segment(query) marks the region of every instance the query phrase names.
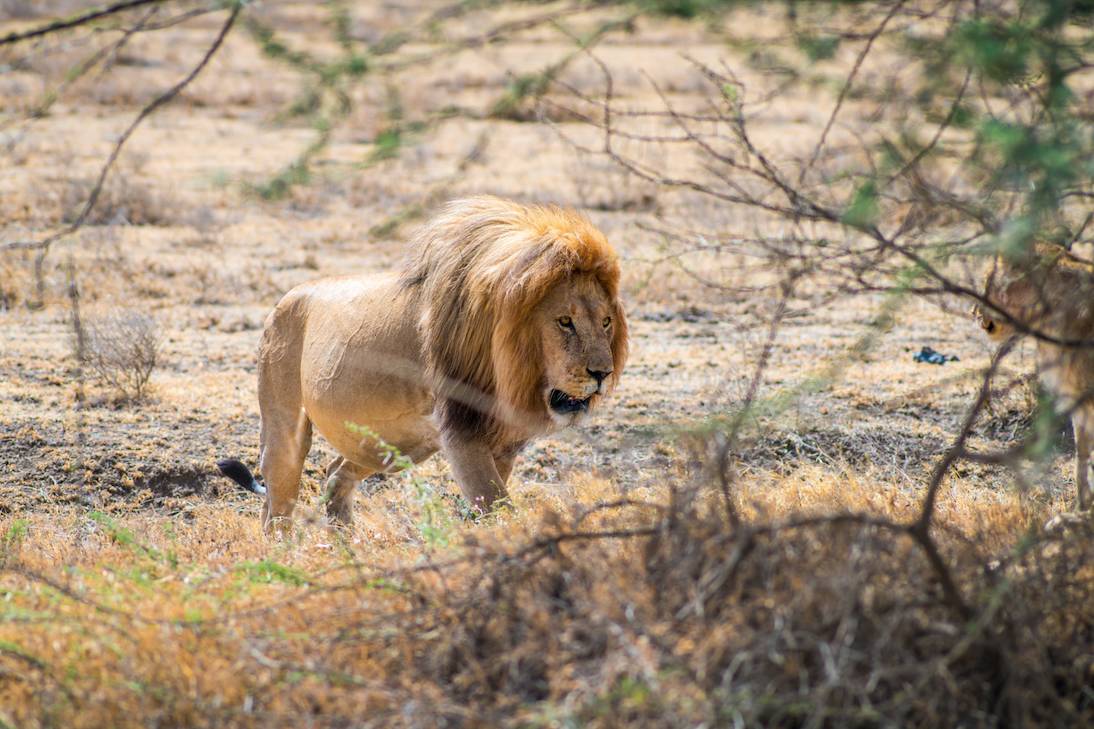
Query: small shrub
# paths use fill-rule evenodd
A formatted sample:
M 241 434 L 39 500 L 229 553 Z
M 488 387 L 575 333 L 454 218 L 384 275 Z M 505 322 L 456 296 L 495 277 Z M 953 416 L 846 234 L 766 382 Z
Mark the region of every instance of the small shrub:
M 654 14 L 685 19 L 689 19 L 707 15 L 713 15 L 728 8 L 735 0 L 637 0 L 636 5 Z
M 573 183 L 579 207 L 604 211 L 649 212 L 657 210 L 659 190 L 656 184 L 615 163 L 611 158 L 592 154 L 582 154 L 572 159 L 568 166 L 569 176 Z M 630 148 L 631 157 L 640 159 L 642 163 L 656 169 L 663 169 L 664 150 L 652 144 L 636 144 L 622 146 Z
M 9 310 L 21 302 L 26 300 L 33 288 L 32 269 L 33 264 L 30 256 L 23 252 L 13 254 L 0 258 L 0 311 Z
M 90 212 L 85 222 L 92 225 L 122 224 L 137 225 L 172 225 L 175 221 L 175 207 L 148 184 L 137 181 L 126 170 L 120 169 L 108 176 L 94 207 Z M 71 223 L 77 220 L 98 181 L 92 178 L 69 180 L 62 194 L 62 218 L 64 222 Z
M 129 399 L 140 400 L 145 394 L 150 377 L 159 360 L 161 341 L 158 325 L 154 318 L 146 314 L 132 311 L 117 311 L 92 320 L 83 326 L 83 360 L 98 379 Z

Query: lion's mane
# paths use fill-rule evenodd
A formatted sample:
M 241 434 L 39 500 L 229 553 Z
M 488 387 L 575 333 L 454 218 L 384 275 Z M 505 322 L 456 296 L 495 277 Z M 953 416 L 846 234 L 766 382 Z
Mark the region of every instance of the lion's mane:
M 420 324 L 428 375 L 442 403 L 443 426 L 488 432 L 496 439 L 517 428 L 541 428 L 547 416 L 542 396 L 544 369 L 540 343 L 529 319 L 535 307 L 556 285 L 575 274 L 593 274 L 613 303 L 613 373 L 605 385 L 608 392 L 616 383 L 627 357 L 628 334 L 625 316 L 618 296 L 620 272 L 618 257 L 601 232 L 581 214 L 553 206 L 524 206 L 494 197 L 485 196 L 453 201 L 428 227 L 419 233 L 401 281 L 405 287 L 418 289 L 423 312 Z

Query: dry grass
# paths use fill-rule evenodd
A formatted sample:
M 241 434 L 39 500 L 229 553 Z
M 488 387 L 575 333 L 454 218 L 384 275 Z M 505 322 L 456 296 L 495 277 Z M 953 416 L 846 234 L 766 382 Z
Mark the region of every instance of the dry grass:
M 99 170 L 82 166 L 71 148 L 53 149 L 38 149 L 29 144 L 15 148 L 21 156 L 15 160 L 24 184 L 16 186 L 20 180 L 16 177 L 0 207 L 0 214 L 11 223 L 21 223 L 37 227 L 52 222 L 72 223 L 80 216 L 98 179 Z M 189 224 L 192 219 L 189 206 L 179 199 L 177 192 L 151 179 L 141 168 L 141 157 L 132 155 L 124 158 L 106 179 L 94 206 L 85 219 L 89 226 L 135 225 L 164 226 Z M 73 175 L 72 165 L 80 165 L 81 175 Z M 49 158 L 48 166 L 34 166 L 45 158 Z
M 259 532 L 255 503 L 196 504 L 179 514 L 42 512 L 3 520 L 2 574 L 6 593 L 0 639 L 7 676 L 0 684 L 0 719 L 15 726 L 208 726 L 309 725 L 684 726 L 741 721 L 749 725 L 953 726 L 974 716 L 973 725 L 1091 719 L 1091 708 L 1071 701 L 1094 668 L 1088 653 L 1092 590 L 1090 527 L 1017 548 L 1049 511 L 1012 498 L 946 493 L 940 505 L 939 541 L 980 620 L 966 625 L 940 599 L 931 570 L 911 542 L 875 528 L 841 524 L 769 531 L 761 515 L 860 508 L 876 516 L 903 519 L 914 512 L 913 500 L 900 488 L 865 478 L 806 470 L 787 484 L 750 484 L 736 497 L 747 518 L 739 530 L 726 529 L 718 499 L 704 490 L 676 489 L 668 502 L 642 491 L 620 505 L 609 482 L 586 479 L 572 497 L 518 490 L 511 509 L 483 524 L 455 523 L 445 536 L 453 547 L 431 546 L 405 493 L 384 492 L 369 498 L 367 523 L 348 536 L 305 523 L 292 541 L 271 547 Z

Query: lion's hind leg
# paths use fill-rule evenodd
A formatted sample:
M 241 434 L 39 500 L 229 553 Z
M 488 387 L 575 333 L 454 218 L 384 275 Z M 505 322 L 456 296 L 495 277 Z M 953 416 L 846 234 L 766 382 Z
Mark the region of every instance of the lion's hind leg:
M 356 486 L 363 480 L 373 474 L 376 470 L 349 461 L 339 456 L 328 467 L 328 476 L 324 497 L 328 516 L 333 523 L 343 526 L 348 526 L 352 524 L 353 514 L 353 502 Z
M 304 461 L 311 447 L 312 423 L 304 407 L 301 382 L 301 362 L 303 337 L 305 329 L 301 308 L 303 298 L 291 293 L 285 296 L 268 318 L 259 349 L 258 376 L 258 392 L 261 420 L 260 445 L 260 470 L 266 485 L 266 502 L 263 512 L 263 527 L 268 534 L 275 530 L 285 535 L 291 526 L 291 517 L 297 500 Z
M 290 420 L 287 414 L 276 415 L 263 412 L 261 439 L 260 469 L 267 486 L 262 522 L 266 532 L 270 533 L 275 529 L 283 533 L 288 531 L 299 492 L 299 488 L 304 462 L 311 445 L 312 425 L 303 408 L 296 410 L 296 417 Z

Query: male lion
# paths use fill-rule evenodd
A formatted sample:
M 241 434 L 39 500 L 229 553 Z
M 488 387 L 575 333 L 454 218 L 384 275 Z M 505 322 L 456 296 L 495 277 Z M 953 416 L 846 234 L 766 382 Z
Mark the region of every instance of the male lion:
M 326 511 L 335 522 L 350 524 L 354 486 L 369 475 L 396 469 L 392 448 L 415 463 L 443 450 L 465 497 L 482 512 L 503 496 L 515 457 L 531 437 L 577 422 L 618 382 L 627 354 L 627 325 L 619 297 L 618 257 L 601 232 L 579 213 L 554 207 L 530 207 L 486 196 L 451 202 L 420 234 L 402 272 L 332 277 L 304 284 L 287 293 L 267 318 L 259 352 L 260 464 L 264 488 L 238 460 L 220 461 L 220 470 L 245 488 L 264 495 L 263 528 L 289 525 L 314 426 L 341 454 L 327 467 Z
M 988 315 L 980 305 L 973 306 L 973 315 L 984 330 L 994 339 L 1002 341 L 1019 334 L 1016 323 L 1046 337 L 1037 339 L 1037 364 L 1042 381 L 1057 399 L 1058 406 L 1071 413 L 1076 445 L 1075 479 L 1077 486 L 1079 510 L 1090 506 L 1089 464 L 1091 451 L 1094 446 L 1094 266 L 1057 246 L 1037 245 L 1032 253 L 1012 259 L 999 255 L 988 273 L 985 288 L 985 296 L 997 311 Z

